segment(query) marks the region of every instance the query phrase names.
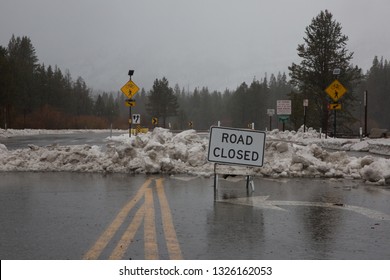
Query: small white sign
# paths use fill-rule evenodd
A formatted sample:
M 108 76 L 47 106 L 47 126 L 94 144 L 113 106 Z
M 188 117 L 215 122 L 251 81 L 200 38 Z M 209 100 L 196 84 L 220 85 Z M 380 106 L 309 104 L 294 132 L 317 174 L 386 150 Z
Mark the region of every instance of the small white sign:
M 210 132 L 208 156 L 208 160 L 212 162 L 252 166 L 263 167 L 265 142 L 266 133 L 262 131 L 221 127 L 211 127 Z
M 303 101 L 303 105 L 304 107 L 308 107 L 308 99 L 304 99 Z
M 291 100 L 277 100 L 277 115 L 291 115 Z
M 140 124 L 141 122 L 141 118 L 140 114 L 133 114 L 132 117 L 132 123 L 135 124 Z
M 275 113 L 275 109 L 267 109 L 267 115 L 269 116 L 273 116 Z

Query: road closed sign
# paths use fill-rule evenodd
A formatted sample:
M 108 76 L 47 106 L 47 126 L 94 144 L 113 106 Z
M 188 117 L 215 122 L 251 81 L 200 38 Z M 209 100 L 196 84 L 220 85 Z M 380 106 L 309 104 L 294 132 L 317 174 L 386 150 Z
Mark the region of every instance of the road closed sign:
M 211 127 L 210 134 L 208 156 L 208 161 L 217 163 L 243 165 L 260 167 L 263 166 L 265 142 L 265 132 L 253 130 L 221 127 Z

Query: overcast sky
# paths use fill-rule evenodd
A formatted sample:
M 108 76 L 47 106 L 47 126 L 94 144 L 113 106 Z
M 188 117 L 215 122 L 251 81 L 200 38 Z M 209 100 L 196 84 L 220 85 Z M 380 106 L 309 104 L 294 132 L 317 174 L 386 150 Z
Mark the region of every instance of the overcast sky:
M 305 36 L 305 27 L 323 10 L 328 9 L 342 26 L 342 32 L 349 37 L 347 48 L 354 53 L 353 63 L 367 71 L 375 55 L 390 60 L 390 0 L 164 0 L 0 0 L 0 45 L 7 46 L 11 36 L 27 36 L 31 39 L 40 62 L 46 65 L 57 65 L 63 72 L 68 68 L 74 80 L 79 76 L 84 78 L 88 86 L 96 90 L 117 91 L 128 79 L 128 69 L 135 69 L 133 80 L 140 88 L 150 89 L 155 79 L 165 76 L 172 87 L 177 83 L 182 87 L 192 90 L 196 87 L 208 86 L 210 90 L 234 89 L 243 82 L 250 83 L 254 77 L 261 79 L 267 74 L 282 72 L 288 73 L 287 67 L 294 62 L 299 63 L 296 49 Z

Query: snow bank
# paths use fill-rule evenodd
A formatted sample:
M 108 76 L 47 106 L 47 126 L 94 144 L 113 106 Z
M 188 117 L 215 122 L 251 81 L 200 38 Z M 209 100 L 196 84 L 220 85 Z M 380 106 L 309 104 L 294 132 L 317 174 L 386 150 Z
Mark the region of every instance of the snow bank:
M 10 150 L 0 143 L 0 171 L 55 171 L 98 172 L 147 173 L 181 174 L 185 173 L 202 176 L 211 176 L 214 171 L 214 164 L 207 161 L 208 138 L 197 135 L 196 130 L 188 130 L 175 135 L 168 130 L 156 127 L 152 132 L 129 138 L 127 134 L 110 138 L 115 141 L 102 147 L 86 145 L 66 146 L 53 145 L 44 147 L 29 145 L 28 149 Z M 390 159 L 369 156 L 361 157 L 351 157 L 344 151 L 330 152 L 323 148 L 325 140 L 317 138 L 319 134 L 312 130 L 307 133 L 297 132 L 283 132 L 271 131 L 267 135 L 264 164 L 263 168 L 245 168 L 245 170 L 256 173 L 256 175 L 276 178 L 285 177 L 310 177 L 359 179 L 378 184 L 390 184 Z M 377 145 L 369 141 L 364 144 L 350 140 L 341 140 L 335 139 L 334 144 L 339 142 L 339 147 L 348 147 L 348 149 L 370 149 L 370 145 L 385 150 L 390 146 L 383 142 Z M 219 172 L 236 172 L 240 167 L 219 165 Z
M 114 144 L 108 144 L 104 147 L 84 145 L 65 146 L 51 145 L 53 146 L 40 147 L 30 144 L 28 149 L 22 149 L 9 151 L 4 145 L 0 144 L 0 171 L 65 171 L 88 172 L 119 172 L 142 173 L 197 173 L 197 169 L 206 163 L 206 153 L 208 141 L 199 137 L 194 130 L 185 131 L 175 136 L 167 130 L 159 128 L 155 128 L 153 132 L 129 138 L 126 134 L 110 138 L 118 142 Z
M 298 144 L 303 145 L 317 144 L 319 146 L 328 149 L 338 150 L 345 151 L 358 151 L 390 156 L 390 139 L 372 139 L 366 138 L 362 141 L 359 139 L 338 138 L 334 138 L 330 137 L 326 138 L 324 134 L 321 134 L 314 129 L 310 128 L 305 132 L 303 132 L 303 125 L 297 132 L 293 131 L 280 131 L 277 129 L 271 131 L 267 133 L 267 140 L 281 140 Z

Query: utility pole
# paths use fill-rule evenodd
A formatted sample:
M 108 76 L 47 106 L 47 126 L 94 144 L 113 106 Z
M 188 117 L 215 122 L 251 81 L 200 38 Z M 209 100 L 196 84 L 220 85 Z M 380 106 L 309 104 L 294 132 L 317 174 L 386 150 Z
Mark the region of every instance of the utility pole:
M 334 75 L 336 80 L 337 80 L 341 72 L 339 68 L 335 68 L 333 71 L 333 75 Z M 336 138 L 336 110 L 332 110 L 334 111 L 334 134 L 333 132 L 334 136 L 332 137 Z
M 122 92 L 128 99 L 125 100 L 125 105 L 129 107 L 129 117 L 128 121 L 129 123 L 129 137 L 131 137 L 132 121 L 131 107 L 136 105 L 135 101 L 131 98 L 139 91 L 139 87 L 132 81 L 132 75 L 134 74 L 134 70 L 130 70 L 129 69 L 128 74 L 130 78 L 129 80 L 126 84 L 122 86 L 121 90 Z M 139 119 L 138 117 L 136 125 L 137 124 L 139 124 L 140 117 Z
M 129 106 L 129 137 L 131 137 L 132 123 L 132 117 L 131 110 L 131 106 Z M 129 79 L 131 82 L 132 76 L 134 74 L 134 70 L 129 70 L 128 75 L 129 75 Z
M 303 103 L 304 109 L 304 132 L 306 132 L 306 110 L 308 106 L 308 99 L 304 99 Z
M 364 95 L 364 103 L 365 119 L 365 132 L 364 134 L 366 138 L 368 134 L 367 133 L 367 122 L 368 106 L 368 90 L 365 90 Z

